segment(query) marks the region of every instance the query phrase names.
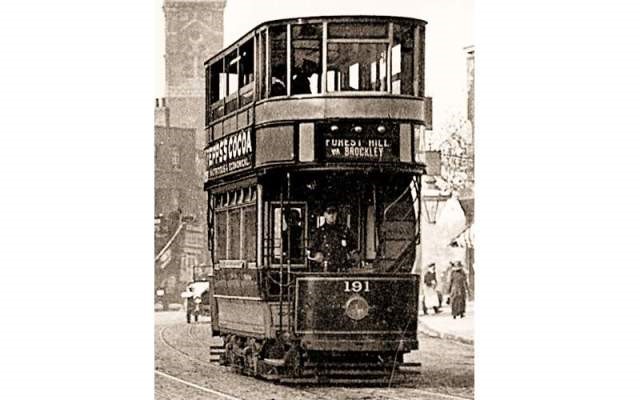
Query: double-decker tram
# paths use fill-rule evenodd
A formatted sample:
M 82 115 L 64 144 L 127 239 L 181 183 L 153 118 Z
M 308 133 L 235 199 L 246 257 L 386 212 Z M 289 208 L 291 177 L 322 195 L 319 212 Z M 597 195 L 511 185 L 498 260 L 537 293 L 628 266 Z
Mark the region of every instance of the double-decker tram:
M 341 16 L 288 19 L 263 23 L 206 62 L 207 179 L 204 188 L 208 195 L 208 238 L 214 269 L 210 282 L 212 335 L 222 337 L 223 344 L 210 349 L 220 362 L 246 374 L 284 382 L 387 382 L 396 374 L 417 365 L 403 361 L 406 354 L 417 348 L 418 277 L 411 273 L 416 256 L 420 216 L 420 177 L 425 171 L 426 161 L 420 158 L 424 131 L 431 126 L 431 99 L 424 96 L 424 42 L 426 22 L 410 18 L 371 16 Z

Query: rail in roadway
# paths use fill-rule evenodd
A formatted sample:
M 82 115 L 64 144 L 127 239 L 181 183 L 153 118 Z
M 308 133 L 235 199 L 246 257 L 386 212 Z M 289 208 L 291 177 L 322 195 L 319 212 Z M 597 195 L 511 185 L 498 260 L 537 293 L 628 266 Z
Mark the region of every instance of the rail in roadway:
M 178 377 L 156 369 L 155 374 L 162 377 L 222 398 L 229 400 L 248 400 L 234 396 L 228 393 L 205 387 Z M 417 397 L 405 397 L 401 395 L 387 393 L 388 389 L 350 390 L 338 387 L 337 389 L 352 398 L 354 394 L 361 393 L 369 399 L 372 395 L 381 399 L 398 400 L 413 400 Z M 472 400 L 472 398 L 445 394 L 421 389 L 411 388 L 395 388 L 391 391 L 401 390 L 429 396 L 429 398 L 424 400 L 432 399 L 459 400 Z M 160 338 L 165 345 L 181 355 L 199 364 L 204 365 L 210 368 L 215 368 L 211 364 L 198 359 L 192 356 L 173 345 L 166 339 L 165 332 L 170 327 L 164 327 L 160 332 Z M 296 390 L 302 393 L 307 393 L 317 398 L 332 399 L 335 397 L 325 397 L 319 393 L 296 388 Z M 189 326 L 187 333 L 190 338 L 203 343 L 202 339 L 196 337 L 193 331 L 193 326 Z

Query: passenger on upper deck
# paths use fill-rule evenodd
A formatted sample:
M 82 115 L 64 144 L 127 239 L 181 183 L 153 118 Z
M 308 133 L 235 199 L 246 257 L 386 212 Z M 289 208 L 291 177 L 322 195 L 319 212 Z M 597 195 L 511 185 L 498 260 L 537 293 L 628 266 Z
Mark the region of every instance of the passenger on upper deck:
M 292 77 L 292 95 L 301 94 L 312 94 L 311 83 L 311 78 L 315 72 L 317 68 L 315 63 L 305 58 L 301 67 L 294 70 L 294 74 Z
M 353 235 L 347 226 L 337 223 L 337 207 L 333 204 L 327 204 L 324 209 L 324 216 L 325 222 L 316 232 L 309 245 L 309 260 L 322 264 L 321 272 L 333 272 L 344 271 L 350 267 L 350 261 L 357 264 L 359 260 L 356 241 Z
M 286 96 L 287 92 L 285 81 L 286 81 L 286 67 L 283 65 L 275 65 L 272 72 L 270 94 L 271 97 L 280 96 Z

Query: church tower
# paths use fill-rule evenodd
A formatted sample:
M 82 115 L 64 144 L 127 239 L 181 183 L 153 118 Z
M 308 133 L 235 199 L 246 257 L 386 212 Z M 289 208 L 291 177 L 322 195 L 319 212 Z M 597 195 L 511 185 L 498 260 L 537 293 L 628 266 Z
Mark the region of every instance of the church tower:
M 203 62 L 221 49 L 223 44 L 223 16 L 226 0 L 164 0 L 163 7 L 165 18 L 165 76 L 166 90 L 164 99 L 156 99 L 154 131 L 155 139 L 155 282 L 157 298 L 165 307 L 172 302 L 182 302 L 180 294 L 195 275 L 195 266 L 211 264 L 206 237 L 207 198 L 203 188 L 206 166 L 204 158 L 205 134 L 204 122 L 205 104 L 205 83 Z
M 167 106 L 171 111 L 171 124 L 175 127 L 196 129 L 195 147 L 199 152 L 203 151 L 205 144 L 204 115 L 205 103 L 205 80 L 203 62 L 221 49 L 223 44 L 223 16 L 226 0 L 164 0 L 164 9 L 166 25 L 165 44 L 165 66 Z

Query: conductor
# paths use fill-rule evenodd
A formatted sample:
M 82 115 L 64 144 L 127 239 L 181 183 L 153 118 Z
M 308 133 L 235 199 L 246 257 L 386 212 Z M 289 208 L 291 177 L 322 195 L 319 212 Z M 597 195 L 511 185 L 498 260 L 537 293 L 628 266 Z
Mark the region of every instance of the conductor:
M 358 259 L 357 246 L 355 238 L 347 226 L 337 223 L 337 208 L 334 204 L 328 203 L 324 209 L 324 216 L 325 222 L 315 233 L 310 243 L 309 250 L 309 260 L 319 263 L 322 267 L 321 271 L 326 272 L 335 272 L 348 270 L 350 266 L 350 262 L 354 261 L 357 263 Z

